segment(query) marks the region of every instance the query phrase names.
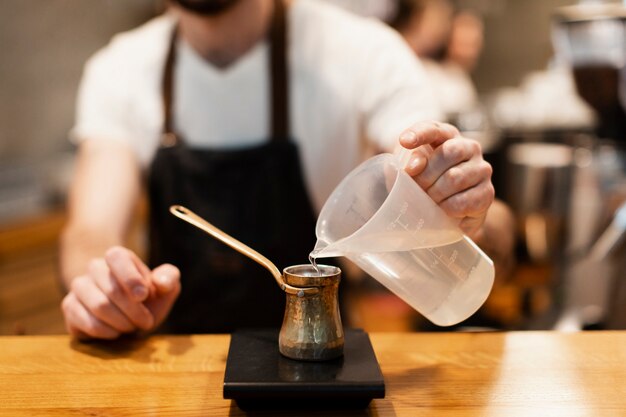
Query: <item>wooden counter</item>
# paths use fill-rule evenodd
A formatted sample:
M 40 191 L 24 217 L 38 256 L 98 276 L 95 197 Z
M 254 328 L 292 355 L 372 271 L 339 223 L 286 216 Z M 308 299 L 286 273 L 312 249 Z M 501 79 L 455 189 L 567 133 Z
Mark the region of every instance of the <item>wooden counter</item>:
M 626 416 L 626 331 L 562 334 L 549 332 L 479 333 L 372 333 L 371 338 L 386 381 L 387 394 L 385 399 L 373 401 L 368 409 L 360 412 L 306 413 L 301 415 L 424 416 L 594 416 Z M 0 416 L 246 416 L 233 402 L 222 399 L 222 384 L 229 339 L 227 335 L 162 336 L 145 339 L 86 344 L 71 341 L 67 336 L 28 336 L 0 337 Z M 293 413 L 255 413 L 254 415 L 297 415 Z

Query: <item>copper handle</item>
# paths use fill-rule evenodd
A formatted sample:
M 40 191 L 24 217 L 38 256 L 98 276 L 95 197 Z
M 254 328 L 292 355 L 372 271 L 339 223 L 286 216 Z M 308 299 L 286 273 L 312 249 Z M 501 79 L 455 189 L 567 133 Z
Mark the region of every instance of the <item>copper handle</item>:
M 247 256 L 268 269 L 275 279 L 282 290 L 288 293 L 301 297 L 318 293 L 318 289 L 313 287 L 301 288 L 291 286 L 285 283 L 281 273 L 273 263 L 263 255 L 214 226 L 204 219 L 185 207 L 178 205 L 174 205 L 170 207 L 170 212 L 177 217 L 193 225 L 209 234 L 242 254 Z

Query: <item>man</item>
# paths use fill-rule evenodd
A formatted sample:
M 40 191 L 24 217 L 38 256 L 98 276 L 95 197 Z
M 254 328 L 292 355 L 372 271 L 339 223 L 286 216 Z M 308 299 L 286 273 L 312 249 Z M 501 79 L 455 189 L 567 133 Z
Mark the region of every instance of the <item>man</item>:
M 493 195 L 490 166 L 482 159 L 479 144 L 460 137 L 453 126 L 424 121 L 437 116 L 419 65 L 397 35 L 379 23 L 366 21 L 310 0 L 286 2 L 271 0 L 173 0 L 171 12 L 115 39 L 87 63 L 79 97 L 77 123 L 72 134 L 80 143 L 77 170 L 70 197 L 70 218 L 62 240 L 62 275 L 69 292 L 61 304 L 69 333 L 80 338 L 116 338 L 125 333 L 152 330 L 164 322 L 168 332 L 226 332 L 242 326 L 279 325 L 285 298 L 262 268 L 167 213 L 170 204 L 184 204 L 230 234 L 272 259 L 280 267 L 304 262 L 314 243 L 315 214 L 338 182 L 361 160 L 367 147 L 392 150 L 399 143 L 415 152 L 406 169 L 449 215 L 458 218 L 463 231 L 480 241 Z M 150 254 L 149 267 L 122 244 L 145 173 L 150 201 Z

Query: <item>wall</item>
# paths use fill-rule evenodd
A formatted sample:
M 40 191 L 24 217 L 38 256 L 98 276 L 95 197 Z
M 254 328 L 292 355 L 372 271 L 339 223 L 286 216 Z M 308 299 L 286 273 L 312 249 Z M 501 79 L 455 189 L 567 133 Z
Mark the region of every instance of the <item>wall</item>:
M 159 1 L 150 0 L 0 0 L 0 96 L 0 160 L 33 159 L 67 147 L 67 133 L 73 122 L 75 96 L 84 61 L 96 50 L 107 42 L 113 33 L 133 27 L 155 14 Z
M 73 124 L 75 98 L 84 63 L 89 56 L 106 44 L 114 33 L 131 28 L 148 19 L 164 6 L 160 0 L 0 0 L 0 227 L 27 218 L 55 209 L 63 202 L 71 175 L 73 154 L 67 135 Z
M 551 15 L 556 7 L 578 3 L 573 0 L 461 0 L 460 4 L 470 6 L 485 16 L 485 42 L 483 54 L 474 75 L 475 82 L 480 93 L 488 93 L 502 87 L 519 85 L 523 77 L 530 72 L 546 68 L 552 55 L 551 32 Z

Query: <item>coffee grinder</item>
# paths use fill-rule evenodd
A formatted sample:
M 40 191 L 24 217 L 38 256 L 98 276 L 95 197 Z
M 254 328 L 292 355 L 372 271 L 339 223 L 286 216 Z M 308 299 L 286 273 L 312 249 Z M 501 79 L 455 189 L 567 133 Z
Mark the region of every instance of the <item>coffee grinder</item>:
M 597 125 L 590 146 L 578 153 L 588 162 L 581 162 L 577 168 L 579 178 L 587 174 L 587 191 L 581 187 L 573 192 L 590 194 L 586 199 L 597 198 L 600 209 L 594 214 L 573 204 L 572 228 L 580 227 L 580 223 L 593 224 L 593 232 L 569 248 L 570 266 L 569 276 L 566 280 L 570 300 L 565 302 L 564 322 L 570 319 L 574 329 L 587 328 L 626 328 L 626 275 L 622 272 L 626 264 L 623 254 L 622 233 L 620 220 L 624 211 L 619 209 L 626 201 L 626 5 L 597 1 L 582 1 L 577 5 L 559 8 L 554 15 L 553 38 L 557 60 L 569 66 L 578 94 L 596 111 Z M 565 330 L 568 326 L 560 326 L 555 327 Z M 579 197 L 578 202 L 586 200 Z

